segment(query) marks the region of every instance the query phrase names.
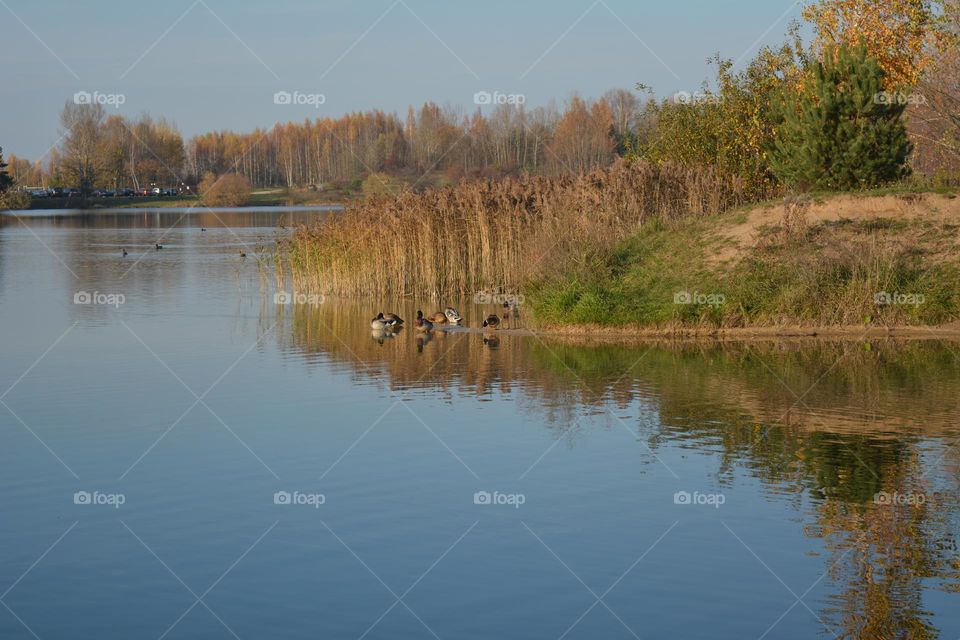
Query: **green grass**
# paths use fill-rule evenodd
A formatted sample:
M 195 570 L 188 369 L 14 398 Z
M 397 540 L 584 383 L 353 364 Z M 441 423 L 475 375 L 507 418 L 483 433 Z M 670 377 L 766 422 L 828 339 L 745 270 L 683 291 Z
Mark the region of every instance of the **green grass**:
M 530 286 L 528 296 L 539 319 L 549 324 L 587 324 L 657 328 L 680 326 L 736 327 L 793 324 L 832 326 L 866 325 L 937 324 L 960 318 L 960 293 L 957 286 L 960 260 L 950 248 L 955 231 L 950 225 L 883 219 L 815 225 L 788 235 L 779 228 L 766 229 L 757 244 L 731 264 L 709 259 L 723 247 L 723 227 L 743 222 L 743 211 L 717 217 L 686 220 L 672 226 L 652 224 L 609 251 L 595 255 L 581 265 Z M 914 298 L 897 298 L 898 304 L 877 305 L 876 294 L 883 292 Z

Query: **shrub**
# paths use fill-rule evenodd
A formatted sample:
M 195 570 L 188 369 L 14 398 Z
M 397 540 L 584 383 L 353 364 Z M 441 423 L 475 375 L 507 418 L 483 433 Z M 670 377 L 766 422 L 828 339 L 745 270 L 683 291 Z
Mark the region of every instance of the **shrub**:
M 252 186 L 248 179 L 240 174 L 232 173 L 218 177 L 212 173 L 207 173 L 199 185 L 199 191 L 206 206 L 231 207 L 243 206 L 249 202 L 252 192 Z
M 362 190 L 364 197 L 369 198 L 383 196 L 392 196 L 397 194 L 404 188 L 404 183 L 400 180 L 387 174 L 380 172 L 373 172 L 362 182 Z
M 695 94 L 681 92 L 663 102 L 648 101 L 642 121 L 650 124 L 651 131 L 639 137 L 630 152 L 654 163 L 673 162 L 689 166 L 710 165 L 740 180 L 751 197 L 758 200 L 768 198 L 776 192 L 777 184 L 767 157 L 767 149 L 774 133 L 774 105 L 781 92 L 789 89 L 795 91 L 806 60 L 800 41 L 795 37 L 776 48 L 765 48 L 739 73 L 733 72 L 734 62 L 717 57 L 711 61 L 717 68 L 716 92 L 705 89 Z
M 31 196 L 25 192 L 11 190 L 4 193 L 0 194 L 0 210 L 14 210 L 29 209 L 31 202 Z

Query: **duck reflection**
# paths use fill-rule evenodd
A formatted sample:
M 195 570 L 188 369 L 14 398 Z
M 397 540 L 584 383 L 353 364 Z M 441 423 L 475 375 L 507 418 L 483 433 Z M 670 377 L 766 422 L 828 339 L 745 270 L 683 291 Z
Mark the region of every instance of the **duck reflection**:
M 530 427 L 552 429 L 559 439 L 587 413 L 601 417 L 612 412 L 637 415 L 636 432 L 653 452 L 673 445 L 717 452 L 715 473 L 725 483 L 746 472 L 778 494 L 787 487 L 809 499 L 795 503 L 806 534 L 822 540 L 829 553 L 824 559 L 825 584 L 831 585 L 821 616 L 840 638 L 935 638 L 938 623 L 924 607 L 927 591 L 960 592 L 960 563 L 956 555 L 957 491 L 960 447 L 951 447 L 960 435 L 960 363 L 946 346 L 933 342 L 804 342 L 635 345 L 579 343 L 571 339 L 549 339 L 478 329 L 490 313 L 489 305 L 462 305 L 464 330 L 417 332 L 411 336 L 374 335 L 375 349 L 356 320 L 370 317 L 368 304 L 349 303 L 312 308 L 295 306 L 290 329 L 282 338 L 307 355 L 321 352 L 361 376 L 385 378 L 395 389 L 414 388 L 488 396 L 494 393 L 516 393 L 524 410 L 535 414 Z M 928 452 L 941 450 L 950 491 L 938 490 L 920 461 Z M 925 495 L 927 504 L 882 504 L 877 495 Z M 412 302 L 399 312 L 414 314 L 418 303 Z M 800 404 L 791 389 L 807 390 Z M 425 348 L 435 339 L 439 348 Z M 589 423 L 603 426 L 600 417 Z

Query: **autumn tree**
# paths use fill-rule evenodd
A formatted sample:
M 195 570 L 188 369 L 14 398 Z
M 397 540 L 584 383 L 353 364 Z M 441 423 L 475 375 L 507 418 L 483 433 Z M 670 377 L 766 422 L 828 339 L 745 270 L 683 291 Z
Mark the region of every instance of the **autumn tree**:
M 62 165 L 65 177 L 73 186 L 80 188 L 83 193 L 87 193 L 94 185 L 101 167 L 100 145 L 102 134 L 101 128 L 105 117 L 104 108 L 101 104 L 78 104 L 68 100 L 61 114 L 61 125 L 64 131 L 62 147 Z
M 935 52 L 943 43 L 942 23 L 935 0 L 819 0 L 804 8 L 803 17 L 814 26 L 816 40 L 815 45 L 820 52 L 837 51 L 837 46 L 845 44 L 851 47 L 864 44 L 871 58 L 875 59 L 885 73 L 884 90 L 895 90 L 915 86 L 934 59 Z
M 908 129 L 915 146 L 912 161 L 914 168 L 927 174 L 960 175 L 960 45 L 960 1 L 953 0 L 945 5 L 944 22 L 946 37 L 953 45 L 944 48 L 917 87 L 908 107 Z
M 785 90 L 776 109 L 781 118 L 770 152 L 771 165 L 778 178 L 789 186 L 806 189 L 845 189 L 870 187 L 897 179 L 906 173 L 905 163 L 910 147 L 903 122 L 904 104 L 876 99 L 884 84 L 884 73 L 878 62 L 869 57 L 865 45 L 852 48 L 842 45 L 835 51 L 828 48 L 824 60 L 816 63 L 798 98 L 794 92 Z
M 590 105 L 578 96 L 573 96 L 567 109 L 557 124 L 549 150 L 550 160 L 557 172 L 583 173 L 597 166 L 604 166 L 612 160 L 616 143 L 612 136 L 613 116 L 609 106 L 605 101 L 599 101 Z
M 252 187 L 248 178 L 236 173 L 230 173 L 219 177 L 212 173 L 208 173 L 203 179 L 199 186 L 199 191 L 205 205 L 212 207 L 232 207 L 243 206 L 249 202 L 252 192 Z
M 756 198 L 767 197 L 777 185 L 770 166 L 768 150 L 774 136 L 774 105 L 785 92 L 796 93 L 807 59 L 795 29 L 788 40 L 778 47 L 763 47 L 741 72 L 735 72 L 733 61 L 716 56 L 711 60 L 716 69 L 715 91 L 707 88 L 695 93 L 680 93 L 670 100 L 648 102 L 640 118 L 640 123 L 646 123 L 646 132 L 641 126 L 634 141 L 633 154 L 659 164 L 671 162 L 691 166 L 712 166 L 742 181 L 746 191 Z

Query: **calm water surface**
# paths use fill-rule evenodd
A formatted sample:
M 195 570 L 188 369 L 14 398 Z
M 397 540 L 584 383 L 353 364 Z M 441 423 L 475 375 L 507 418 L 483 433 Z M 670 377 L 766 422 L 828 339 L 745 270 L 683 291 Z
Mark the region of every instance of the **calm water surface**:
M 378 339 L 366 326 L 381 305 L 408 315 L 442 305 L 425 301 L 276 305 L 270 264 L 257 265 L 291 226 L 325 213 L 260 211 L 201 213 L 129 211 L 7 219 L 0 226 L 0 638 L 372 638 L 936 638 L 960 638 L 958 531 L 960 346 L 937 342 L 791 343 L 708 346 L 592 346 L 528 336 L 449 332 L 420 341 L 412 331 Z M 492 308 L 455 301 L 473 325 Z

